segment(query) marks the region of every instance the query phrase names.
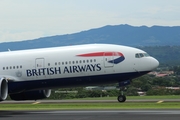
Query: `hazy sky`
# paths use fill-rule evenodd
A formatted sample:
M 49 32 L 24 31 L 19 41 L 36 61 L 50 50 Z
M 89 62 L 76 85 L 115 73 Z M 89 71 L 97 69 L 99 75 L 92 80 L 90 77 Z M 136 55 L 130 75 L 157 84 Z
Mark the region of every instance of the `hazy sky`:
M 0 0 L 0 42 L 17 41 L 21 40 L 25 40 L 55 35 L 69 34 L 100 27 L 107 25 L 111 25 L 128 24 L 135 26 L 140 26 L 144 25 L 149 26 L 157 25 L 166 26 L 180 26 L 180 0 Z

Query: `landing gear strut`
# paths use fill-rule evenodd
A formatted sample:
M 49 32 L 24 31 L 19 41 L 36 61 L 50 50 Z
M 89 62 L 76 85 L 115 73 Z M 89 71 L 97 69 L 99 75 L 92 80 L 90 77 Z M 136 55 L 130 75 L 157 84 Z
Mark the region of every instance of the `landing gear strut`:
M 123 81 L 119 82 L 120 92 L 122 93 L 118 96 L 117 100 L 120 102 L 125 102 L 126 101 L 126 97 L 123 92 L 124 92 L 125 88 L 124 86 L 129 85 L 131 82 L 131 80 L 125 80 L 127 81 Z
M 117 99 L 119 102 L 125 102 L 126 100 L 126 96 L 124 95 L 124 91 L 125 87 L 120 87 L 121 95 L 118 96 Z

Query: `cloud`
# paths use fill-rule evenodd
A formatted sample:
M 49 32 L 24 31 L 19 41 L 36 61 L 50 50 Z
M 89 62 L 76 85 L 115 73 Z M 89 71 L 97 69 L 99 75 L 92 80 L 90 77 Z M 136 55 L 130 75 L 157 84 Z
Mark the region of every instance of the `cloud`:
M 25 40 L 55 35 L 69 34 L 95 28 L 101 27 L 106 25 L 110 25 L 127 24 L 139 26 L 144 25 L 150 26 L 155 25 L 162 25 L 171 26 L 180 25 L 180 9 L 179 5 L 180 1 L 178 0 L 168 1 L 170 0 L 153 0 L 149 1 L 139 0 L 134 1 L 132 0 L 111 0 L 101 0 L 95 1 L 89 0 L 85 1 L 81 0 L 75 0 L 77 1 L 69 0 L 64 1 L 62 0 L 47 0 L 43 1 L 33 0 L 16 0 L 16 3 L 12 0 L 0 0 L 0 42 L 3 42 Z

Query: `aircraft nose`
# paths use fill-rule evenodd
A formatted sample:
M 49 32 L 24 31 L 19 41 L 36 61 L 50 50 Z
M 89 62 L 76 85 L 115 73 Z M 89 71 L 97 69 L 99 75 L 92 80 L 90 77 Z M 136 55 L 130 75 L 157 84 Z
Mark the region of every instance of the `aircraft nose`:
M 159 65 L 159 61 L 157 59 L 153 58 L 152 57 L 151 64 L 152 68 L 154 69 L 158 67 Z

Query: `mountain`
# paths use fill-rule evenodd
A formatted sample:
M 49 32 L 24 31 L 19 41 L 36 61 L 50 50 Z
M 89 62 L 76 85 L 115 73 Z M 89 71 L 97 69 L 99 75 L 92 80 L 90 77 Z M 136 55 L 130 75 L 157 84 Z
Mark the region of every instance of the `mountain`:
M 171 46 L 176 45 L 180 45 L 180 26 L 169 27 L 167 26 L 151 26 L 153 27 L 142 26 L 138 27 L 125 24 L 126 25 L 118 25 L 110 26 L 110 25 L 99 28 L 93 29 L 72 34 L 60 35 L 53 36 L 40 38 L 32 40 L 28 40 L 16 42 L 11 42 L 1 43 L 0 46 L 0 51 L 7 51 L 8 49 L 13 50 L 29 49 L 38 48 L 50 47 L 57 46 L 73 45 L 77 44 L 98 43 L 108 43 L 126 45 L 135 47 L 140 46 L 164 46 L 168 45 Z
M 147 46 L 143 47 L 137 47 L 145 51 L 149 54 L 154 57 L 160 62 L 160 66 L 174 66 L 178 65 L 179 67 L 180 63 L 180 46 Z

